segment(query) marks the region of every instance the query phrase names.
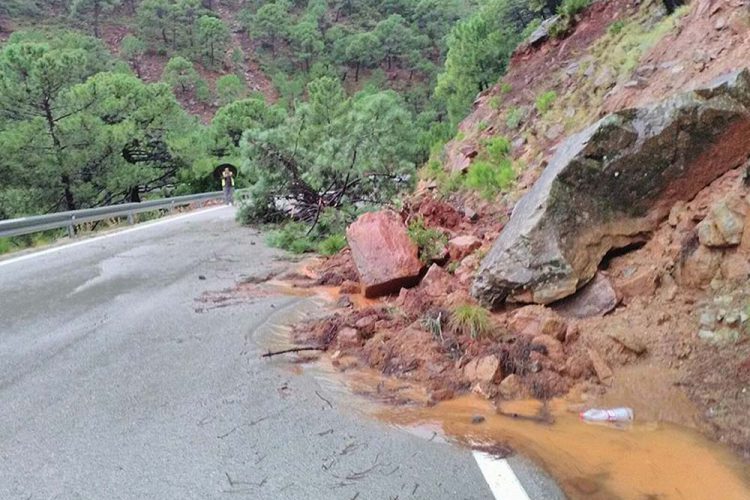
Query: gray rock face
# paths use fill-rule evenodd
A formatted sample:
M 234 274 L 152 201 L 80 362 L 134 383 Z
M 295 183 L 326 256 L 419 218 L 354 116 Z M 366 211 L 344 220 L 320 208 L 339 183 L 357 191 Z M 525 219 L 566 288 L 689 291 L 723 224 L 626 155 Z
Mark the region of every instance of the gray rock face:
M 608 251 L 646 240 L 676 201 L 689 199 L 723 173 L 744 163 L 750 152 L 750 72 L 743 70 L 729 74 L 707 87 L 682 94 L 646 108 L 625 110 L 608 116 L 563 143 L 536 184 L 518 203 L 509 222 L 481 265 L 472 288 L 473 295 L 486 305 L 498 305 L 506 300 L 547 304 L 571 295 L 593 277 L 601 260 Z

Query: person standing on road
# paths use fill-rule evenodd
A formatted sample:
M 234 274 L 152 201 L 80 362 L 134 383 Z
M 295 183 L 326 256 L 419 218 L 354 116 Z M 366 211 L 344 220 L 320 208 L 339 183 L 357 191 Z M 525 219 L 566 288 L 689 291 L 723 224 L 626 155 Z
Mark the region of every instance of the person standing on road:
M 235 183 L 233 173 L 228 167 L 223 170 L 222 176 L 222 186 L 224 194 L 224 200 L 227 205 L 233 205 L 233 192 Z

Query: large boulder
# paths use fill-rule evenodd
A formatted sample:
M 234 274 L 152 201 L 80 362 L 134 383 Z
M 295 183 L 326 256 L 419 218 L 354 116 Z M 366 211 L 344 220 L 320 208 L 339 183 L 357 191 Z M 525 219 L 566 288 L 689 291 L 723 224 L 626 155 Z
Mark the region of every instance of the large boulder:
M 403 287 L 409 287 L 417 284 L 423 266 L 418 257 L 418 248 L 410 239 L 405 226 L 399 215 L 389 210 L 364 214 L 347 228 L 347 239 L 363 288 L 363 292 L 366 297 L 374 297 L 397 292 Z
M 608 116 L 563 142 L 536 184 L 517 204 L 509 222 L 480 267 L 472 289 L 473 295 L 486 305 L 498 305 L 506 300 L 547 304 L 573 294 L 593 277 L 602 258 L 611 250 L 645 240 L 667 215 L 675 202 L 690 199 L 699 191 L 725 172 L 742 164 L 750 152 L 750 73 L 744 70 L 724 76 L 707 87 L 682 94 L 648 107 L 621 111 Z

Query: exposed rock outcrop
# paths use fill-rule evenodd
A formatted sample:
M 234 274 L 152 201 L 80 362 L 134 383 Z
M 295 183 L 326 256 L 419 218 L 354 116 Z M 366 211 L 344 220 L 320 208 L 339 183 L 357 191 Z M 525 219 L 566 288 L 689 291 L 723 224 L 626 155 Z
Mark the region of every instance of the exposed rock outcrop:
M 725 76 L 705 88 L 678 95 L 658 104 L 639 109 L 624 110 L 608 116 L 563 143 L 538 181 L 517 205 L 508 224 L 481 265 L 472 289 L 474 296 L 487 305 L 497 305 L 506 300 L 547 304 L 571 295 L 593 277 L 602 258 L 611 250 L 645 240 L 677 201 L 690 199 L 716 178 L 746 161 L 750 151 L 750 72 L 743 70 Z
M 388 210 L 364 214 L 347 229 L 347 240 L 358 272 L 365 297 L 375 297 L 396 292 L 401 288 L 416 285 L 423 266 L 418 257 L 418 248 L 409 238 L 406 227 L 397 213 Z

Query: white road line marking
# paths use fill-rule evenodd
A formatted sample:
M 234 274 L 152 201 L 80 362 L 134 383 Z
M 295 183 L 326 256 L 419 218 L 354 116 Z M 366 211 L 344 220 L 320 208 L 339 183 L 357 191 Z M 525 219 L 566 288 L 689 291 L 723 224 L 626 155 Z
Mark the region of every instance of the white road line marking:
M 478 451 L 473 451 L 473 455 L 492 493 L 497 500 L 530 500 L 530 498 L 521 484 L 519 480 L 506 460 L 502 459 L 497 459 L 486 453 Z
M 200 210 L 192 211 L 186 214 L 175 216 L 169 216 L 164 218 L 135 225 L 134 227 L 122 230 L 116 230 L 107 234 L 53 247 L 48 249 L 38 251 L 5 260 L 0 260 L 0 267 L 10 264 L 45 255 L 59 251 L 99 241 L 108 238 L 122 235 L 183 219 L 221 209 L 228 208 L 227 206 L 219 206 Z

